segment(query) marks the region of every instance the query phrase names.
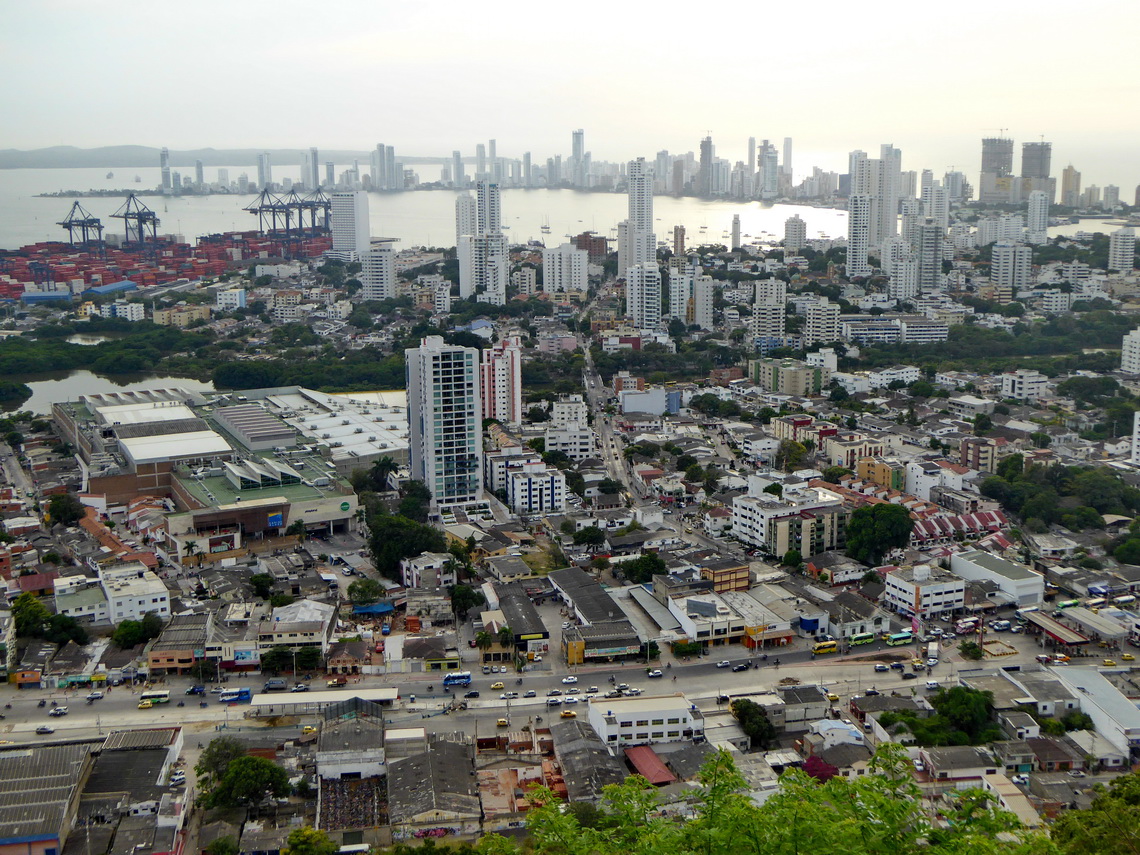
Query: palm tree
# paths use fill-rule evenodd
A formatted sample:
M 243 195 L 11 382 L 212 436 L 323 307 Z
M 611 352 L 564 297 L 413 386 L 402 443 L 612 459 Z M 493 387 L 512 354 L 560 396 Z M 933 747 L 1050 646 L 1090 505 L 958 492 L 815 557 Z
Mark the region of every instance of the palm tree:
M 490 649 L 494 645 L 495 641 L 491 634 L 485 631 L 480 631 L 475 636 L 475 646 L 485 655 L 486 651 Z
M 187 541 L 184 545 L 185 551 L 188 557 L 194 557 L 199 551 L 199 546 L 196 541 Z
M 370 472 L 370 476 L 374 486 L 378 491 L 383 492 L 389 490 L 388 480 L 391 474 L 398 470 L 398 466 L 394 460 L 389 456 L 385 455 L 374 462 Z
M 505 648 L 513 647 L 515 639 L 513 630 L 508 626 L 503 626 L 498 633 L 498 641 L 500 645 Z

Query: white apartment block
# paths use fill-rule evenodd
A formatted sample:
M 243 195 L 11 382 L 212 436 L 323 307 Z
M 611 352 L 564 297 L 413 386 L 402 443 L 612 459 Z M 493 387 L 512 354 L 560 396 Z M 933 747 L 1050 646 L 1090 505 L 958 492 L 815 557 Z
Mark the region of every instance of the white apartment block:
M 632 319 L 633 325 L 639 329 L 656 329 L 661 321 L 662 280 L 659 268 L 655 262 L 648 264 L 635 264 L 626 271 L 626 315 Z
M 361 257 L 361 269 L 359 277 L 362 286 L 361 295 L 365 301 L 379 301 L 398 297 L 394 242 L 390 240 L 374 240 Z
M 581 394 L 562 394 L 552 404 L 550 410 L 550 419 L 553 426 L 562 427 L 569 423 L 588 424 L 588 407 Z
M 785 221 L 784 251 L 786 256 L 792 256 L 798 254 L 807 244 L 807 231 L 806 222 L 796 214 Z
M 357 190 L 332 193 L 330 197 L 330 225 L 332 240 L 332 250 L 328 253 L 332 257 L 347 261 L 358 260 L 368 250 L 370 241 L 370 225 L 367 193 Z
M 896 382 L 901 382 L 908 385 L 921 379 L 921 372 L 917 366 L 897 365 L 877 371 L 869 372 L 868 378 L 872 388 L 885 388 Z
M 447 345 L 441 336 L 430 336 L 423 339 L 419 347 L 406 350 L 407 397 L 409 426 L 410 471 L 413 478 L 424 481 L 438 506 L 446 506 L 476 501 L 482 498 L 482 412 L 479 383 L 479 349 Z
M 670 316 L 682 321 L 687 326 L 697 326 L 703 329 L 712 329 L 715 288 L 714 281 L 711 276 L 679 274 L 670 279 Z
M 542 255 L 544 291 L 549 293 L 560 292 L 585 292 L 588 287 L 588 273 L 589 255 L 588 251 L 579 249 L 568 242 L 555 248 L 544 249 Z
M 938 567 L 927 565 L 916 565 L 909 568 L 895 568 L 885 575 L 885 597 L 888 607 L 899 614 L 927 619 L 963 609 L 965 605 L 965 593 L 966 583 L 964 579 Z
M 559 427 L 548 427 L 544 433 L 545 449 L 547 453 L 561 451 L 574 460 L 580 460 L 596 456 L 593 430 L 588 425 L 575 423 L 568 423 Z
M 216 291 L 216 306 L 219 311 L 230 311 L 247 306 L 247 294 L 245 289 L 238 288 Z
M 527 466 L 519 470 L 509 471 L 507 479 L 507 504 L 515 513 L 529 515 L 556 513 L 565 510 L 567 489 L 565 474 L 560 470 L 553 467 L 540 466 Z
M 1124 373 L 1140 374 L 1140 327 L 1126 334 L 1123 338 L 1122 346 L 1121 369 Z
M 840 336 L 840 327 L 839 323 L 840 307 L 826 299 L 822 299 L 807 308 L 803 339 L 804 348 L 819 344 L 825 344 L 839 340 Z
M 166 621 L 171 615 L 168 589 L 159 577 L 138 563 L 124 566 L 99 569 L 98 578 L 107 600 L 107 613 L 109 621 L 116 625 L 124 620 L 140 620 L 149 612 L 153 612 Z
M 990 277 L 992 284 L 997 287 L 1012 288 L 1016 291 L 1029 286 L 1031 281 L 1032 249 L 1028 246 L 1002 241 L 994 245 L 992 252 L 992 263 Z
M 459 264 L 459 296 L 466 299 L 473 297 L 478 301 L 503 306 L 506 301 L 509 255 L 506 237 L 501 234 L 463 235 L 457 247 L 457 256 Z
M 117 300 L 113 303 L 101 306 L 101 314 L 105 317 L 112 317 L 123 318 L 129 321 L 136 322 L 145 320 L 146 316 L 144 303 L 131 303 L 124 300 Z
M 1136 242 L 1135 231 L 1131 228 L 1125 227 L 1112 232 L 1110 236 L 1108 263 L 1108 269 L 1126 273 L 1132 271 L 1135 267 L 1135 248 Z
M 1024 402 L 1034 402 L 1047 392 L 1048 386 L 1048 377 L 1032 369 L 1019 369 L 1014 372 L 1001 375 L 1002 387 L 1002 396 Z
M 683 695 L 668 695 L 659 697 L 640 697 L 597 700 L 588 705 L 588 721 L 603 742 L 610 746 L 618 746 L 689 741 L 704 735 L 704 718 L 696 705 Z

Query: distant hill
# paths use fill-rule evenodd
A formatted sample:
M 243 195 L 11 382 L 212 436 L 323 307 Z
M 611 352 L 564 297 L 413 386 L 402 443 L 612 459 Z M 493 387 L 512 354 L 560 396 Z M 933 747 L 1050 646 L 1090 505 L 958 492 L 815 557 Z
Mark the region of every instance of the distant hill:
M 124 168 L 153 167 L 159 165 L 160 149 L 146 146 L 124 145 L 84 149 L 71 146 L 57 146 L 32 150 L 0 149 L 0 169 L 29 168 Z M 194 150 L 170 150 L 170 166 L 182 169 L 193 168 L 198 159 L 207 167 L 248 165 L 252 168 L 256 168 L 257 158 L 266 149 L 218 149 L 209 148 Z M 321 149 L 319 153 L 322 163 L 329 159 L 339 166 L 358 158 L 365 168 L 369 161 L 370 151 L 330 150 Z M 301 160 L 301 149 L 268 149 L 273 165 L 299 164 Z M 408 164 L 442 162 L 451 158 L 399 156 L 398 160 Z

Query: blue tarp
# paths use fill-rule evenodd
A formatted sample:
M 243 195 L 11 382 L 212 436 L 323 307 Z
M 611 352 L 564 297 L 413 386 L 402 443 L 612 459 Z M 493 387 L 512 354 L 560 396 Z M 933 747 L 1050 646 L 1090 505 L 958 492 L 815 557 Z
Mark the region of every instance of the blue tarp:
M 353 613 L 359 615 L 384 615 L 394 612 L 394 607 L 389 603 L 377 603 L 369 605 L 360 605 L 354 606 Z

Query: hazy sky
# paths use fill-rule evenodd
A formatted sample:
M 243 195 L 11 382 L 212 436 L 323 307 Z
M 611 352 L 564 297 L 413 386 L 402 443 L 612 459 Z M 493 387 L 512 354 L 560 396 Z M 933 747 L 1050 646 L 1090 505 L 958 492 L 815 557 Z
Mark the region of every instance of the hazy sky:
M 313 0 L 148 0 L 9 2 L 0 3 L 0 148 L 139 144 L 175 147 L 280 147 L 369 148 L 381 140 L 407 155 L 473 154 L 476 143 L 495 137 L 500 156 L 568 154 L 572 129 L 582 127 L 595 160 L 697 150 L 700 137 L 711 132 L 720 157 L 743 159 L 747 137 L 794 138 L 796 180 L 814 165 L 845 172 L 847 151 L 891 142 L 903 150 L 903 169 L 964 169 L 976 185 L 981 138 L 1004 128 L 1017 141 L 1053 141 L 1053 175 L 1072 161 L 1088 183 L 1118 183 L 1127 202 L 1140 179 L 1138 92 L 1134 42 L 1140 30 L 1140 4 L 1134 0 L 961 0 L 952 4 L 888 0 L 844 2 L 597 3 Z

